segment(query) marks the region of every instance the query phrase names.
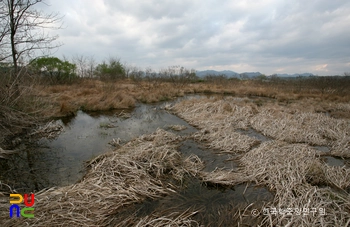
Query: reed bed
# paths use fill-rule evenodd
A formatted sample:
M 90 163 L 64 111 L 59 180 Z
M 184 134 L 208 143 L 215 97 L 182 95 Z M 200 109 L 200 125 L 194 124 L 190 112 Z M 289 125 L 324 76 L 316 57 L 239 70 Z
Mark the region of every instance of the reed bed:
M 349 145 L 350 125 L 348 119 L 336 119 L 314 111 L 318 108 L 292 108 L 271 103 L 267 104 L 240 98 L 210 98 L 198 99 L 194 98 L 166 107 L 200 129 L 190 137 L 224 153 L 229 153 L 239 160 L 240 165 L 238 169 L 229 171 L 217 169 L 212 172 L 203 172 L 204 164 L 196 154 L 185 158 L 177 151 L 180 143 L 187 138 L 160 129 L 149 135 L 143 135 L 119 147 L 115 151 L 98 156 L 87 164 L 88 172 L 82 180 L 74 185 L 44 190 L 35 194 L 35 219 L 8 219 L 9 202 L 6 193 L 0 194 L 0 218 L 3 226 L 144 226 L 201 226 L 195 219 L 201 208 L 192 208 L 179 211 L 172 207 L 166 212 L 155 211 L 145 215 L 140 215 L 138 206 L 146 200 L 158 199 L 176 193 L 188 175 L 210 184 L 231 187 L 243 183 L 254 183 L 268 188 L 274 195 L 274 200 L 264 204 L 250 204 L 244 207 L 232 206 L 230 210 L 224 207 L 215 211 L 230 219 L 234 225 L 287 226 L 347 226 L 350 222 L 350 198 L 349 193 L 350 171 L 345 167 L 331 167 L 320 161 L 320 155 L 312 145 L 327 146 L 331 148 L 331 154 L 337 154 L 342 157 L 350 157 Z M 263 141 L 243 134 L 239 130 L 253 129 L 271 138 L 271 141 Z M 287 214 L 288 209 L 309 210 L 308 214 Z M 272 213 L 274 208 L 285 213 Z M 320 209 L 324 209 L 326 214 L 319 214 Z M 318 213 L 310 212 L 314 208 Z
M 323 167 L 325 168 L 324 173 L 326 180 L 327 183 L 337 188 L 342 190 L 346 190 L 349 194 L 350 190 L 350 169 L 342 167 L 334 166 L 329 166 L 327 165 Z
M 196 212 L 190 212 L 186 211 L 183 213 L 173 213 L 167 216 L 158 215 L 154 216 L 145 216 L 147 217 L 141 219 L 136 225 L 136 227 L 150 226 L 155 227 L 171 226 L 175 227 L 179 226 L 184 227 L 193 227 L 200 226 L 199 223 L 191 219 L 191 215 L 192 216 L 196 214 Z
M 117 215 L 120 211 L 143 201 L 148 198 L 158 198 L 174 192 L 186 174 L 197 175 L 203 167 L 203 163 L 195 155 L 184 160 L 176 149 L 177 145 L 183 138 L 162 130 L 157 130 L 154 134 L 142 136 L 126 144 L 120 148 L 112 152 L 99 156 L 88 163 L 88 172 L 82 180 L 74 185 L 58 188 L 52 188 L 35 193 L 35 217 L 30 219 L 21 218 L 15 219 L 8 218 L 8 197 L 1 197 L 1 204 L 0 219 L 3 226 L 87 226 L 118 226 Z M 139 223 L 139 226 L 146 224 L 160 226 L 167 224 L 175 226 L 190 223 L 196 223 L 190 220 L 191 213 L 180 214 L 174 219 L 158 216 L 136 217 L 133 225 Z
M 293 103 L 292 107 L 288 106 L 281 106 L 274 103 L 270 103 L 262 106 L 257 106 L 252 102 L 245 100 L 235 98 L 217 99 L 206 99 L 195 99 L 184 101 L 180 104 L 175 105 L 172 109 L 181 117 L 202 130 L 195 135 L 195 138 L 201 141 L 207 141 L 212 148 L 229 151 L 235 150 L 239 152 L 245 152 L 257 144 L 257 141 L 245 136 L 237 133 L 237 129 L 246 129 L 250 127 L 268 137 L 292 143 L 306 143 L 310 145 L 327 146 L 331 148 L 331 154 L 344 157 L 350 157 L 350 119 L 338 119 L 328 116 L 323 113 L 316 113 L 317 108 L 310 107 L 311 104 L 305 109 L 303 102 L 297 103 Z M 338 104 L 339 108 L 348 108 L 347 104 Z
M 259 226 L 348 226 L 350 221 L 349 170 L 345 167 L 331 167 L 321 161 L 319 153 L 311 145 L 327 146 L 331 148 L 330 154 L 346 157 L 350 155 L 349 145 L 350 125 L 348 119 L 336 119 L 321 113 L 314 112 L 317 108 L 304 109 L 301 104 L 298 109 L 272 103 L 260 105 L 231 98 L 219 99 L 210 99 L 204 98 L 184 101 L 173 106 L 172 110 L 191 124 L 199 127 L 201 131 L 193 135 L 200 141 L 207 142 L 209 146 L 228 152 L 236 151 L 239 155 L 240 167 L 234 171 L 218 170 L 208 173 L 202 171 L 200 175 L 203 181 L 219 184 L 234 185 L 244 182 L 251 182 L 268 187 L 275 195 L 273 201 L 259 208 Z M 250 127 L 273 140 L 263 141 L 258 144 L 254 141 L 241 139 L 235 134 L 241 129 L 246 129 Z M 306 214 L 296 214 L 297 209 L 310 212 Z M 272 213 L 273 209 L 277 209 L 277 213 Z M 246 149 L 239 149 L 238 144 Z M 293 213 L 286 213 L 291 208 Z M 347 109 L 347 104 L 341 106 Z M 324 209 L 325 214 L 319 212 Z M 295 102 L 292 106 L 298 106 Z
M 210 99 L 192 99 L 181 102 L 183 104 L 177 104 L 172 108 L 177 111 L 178 115 L 188 121 L 193 125 L 202 129 L 193 135 L 193 139 L 206 143 L 211 148 L 220 150 L 224 153 L 243 153 L 249 151 L 254 146 L 260 143 L 259 141 L 246 135 L 245 136 L 235 131 L 238 129 L 247 129 L 249 125 L 249 117 L 252 116 L 255 110 L 252 106 L 236 105 L 224 100 Z M 180 112 L 178 108 L 182 108 Z
M 320 113 L 314 113 L 298 111 L 289 112 L 285 107 L 276 107 L 273 109 L 264 107 L 260 109 L 258 114 L 251 118 L 251 126 L 256 130 L 267 136 L 272 137 L 278 140 L 282 140 L 291 143 L 306 143 L 312 145 L 327 146 L 331 147 L 331 154 L 347 157 L 350 157 L 350 125 L 348 119 L 335 119 L 324 114 Z
M 241 158 L 241 161 L 244 166 L 244 172 L 253 180 L 258 184 L 267 185 L 271 190 L 275 192 L 275 199 L 271 206 L 283 209 L 291 208 L 308 209 L 317 209 L 322 208 L 326 210 L 327 215 L 305 215 L 277 216 L 271 220 L 273 225 L 284 225 L 288 224 L 300 226 L 304 223 L 310 225 L 324 225 L 331 224 L 334 226 L 344 226 L 346 220 L 350 220 L 350 216 L 348 212 L 350 208 L 350 199 L 348 193 L 340 194 L 329 187 L 324 188 L 309 184 L 309 177 L 323 177 L 328 185 L 333 185 L 337 180 L 322 176 L 323 171 L 314 171 L 317 160 L 317 153 L 310 146 L 303 144 L 290 144 L 280 141 L 264 142 L 259 148 L 254 149 Z M 347 170 L 344 173 L 337 171 L 337 178 L 348 178 Z M 342 189 L 346 189 L 347 185 L 338 183 L 338 187 Z M 332 195 L 337 199 L 331 199 Z M 327 171 L 329 175 L 329 167 Z
M 147 82 L 134 83 L 129 80 L 113 82 L 112 81 L 106 82 L 95 80 L 83 80 L 78 83 L 62 85 L 40 86 L 36 87 L 38 91 L 36 95 L 46 103 L 46 108 L 41 114 L 46 117 L 57 116 L 63 116 L 74 115 L 77 110 L 81 109 L 89 111 L 103 111 L 105 110 L 131 108 L 136 106 L 136 102 L 150 103 L 169 100 L 175 97 L 179 97 L 184 96 L 185 93 L 193 93 L 192 88 L 179 88 L 175 87 L 170 83 L 158 83 L 158 84 Z

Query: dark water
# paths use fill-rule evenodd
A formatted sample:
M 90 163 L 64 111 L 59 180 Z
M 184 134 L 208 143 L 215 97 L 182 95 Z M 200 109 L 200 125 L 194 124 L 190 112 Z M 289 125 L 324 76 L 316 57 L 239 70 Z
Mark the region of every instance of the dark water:
M 326 146 L 313 146 L 313 149 L 314 147 L 319 154 L 324 154 L 330 152 L 330 148 Z
M 230 206 L 232 205 L 244 207 L 252 203 L 261 203 L 270 201 L 273 199 L 273 195 L 264 187 L 258 187 L 253 184 L 243 184 L 228 188 L 223 187 L 219 188 L 207 185 L 194 178 L 190 178 L 185 182 L 186 186 L 179 193 L 175 193 L 158 200 L 149 200 L 144 203 L 138 211 L 139 215 L 148 215 L 153 212 L 182 208 L 178 210 L 185 210 L 192 207 L 197 210 L 203 210 L 203 214 L 208 213 L 220 207 Z
M 331 156 L 322 156 L 322 159 L 327 165 L 332 166 L 337 166 L 341 167 L 347 165 L 345 164 L 349 164 L 348 163 L 346 159 L 339 158 L 341 157 Z
M 243 184 L 228 188 L 222 187 L 214 187 L 201 182 L 197 178 L 190 177 L 184 181 L 182 189 L 177 193 L 172 194 L 162 198 L 153 200 L 149 199 L 140 204 L 135 204 L 128 207 L 116 214 L 116 222 L 125 220 L 124 218 L 132 216 L 140 218 L 151 215 L 160 216 L 164 215 L 167 216 L 176 213 L 180 214 L 185 211 L 194 212 L 198 211 L 192 218 L 204 226 L 237 226 L 233 221 L 238 219 L 234 215 L 239 209 L 243 209 L 249 205 L 254 204 L 252 207 L 263 207 L 264 204 L 273 200 L 274 196 L 265 187 L 258 187 L 253 184 Z M 249 219 L 252 219 L 251 213 L 248 211 Z
M 122 142 L 126 142 L 143 134 L 153 133 L 158 128 L 162 128 L 181 135 L 187 135 L 197 130 L 181 119 L 169 113 L 161 108 L 166 104 L 152 105 L 139 104 L 134 110 L 127 112 L 131 116 L 128 118 L 118 117 L 121 111 L 110 112 L 101 114 L 91 113 L 90 114 L 80 111 L 77 114 L 74 118 L 62 118 L 56 122 L 62 125 L 65 130 L 54 140 L 41 139 L 36 143 L 27 145 L 22 151 L 14 155 L 10 156 L 8 160 L 0 159 L 0 180 L 20 192 L 28 192 L 40 190 L 47 187 L 68 185 L 76 182 L 84 175 L 84 161 L 87 161 L 113 148 L 108 143 L 114 139 L 120 138 Z M 171 125 L 183 125 L 187 128 L 182 131 L 173 131 L 168 127 Z
M 248 128 L 247 130 L 239 129 L 236 131 L 244 135 L 246 135 L 250 137 L 258 140 L 262 142 L 268 141 L 271 140 L 271 139 L 265 136 L 254 129 L 252 128 Z
M 182 143 L 179 149 L 180 152 L 186 157 L 191 156 L 189 155 L 193 154 L 197 155 L 203 162 L 204 160 L 205 167 L 204 171 L 212 171 L 218 168 L 219 169 L 228 170 L 226 171 L 235 170 L 238 166 L 238 162 L 234 161 L 235 157 L 233 155 L 227 154 L 223 154 L 215 153 L 213 150 L 207 149 L 199 144 L 192 140 L 187 140 Z
M 7 160 L 0 160 L 0 180 L 15 189 L 20 193 L 34 192 L 48 187 L 69 185 L 80 180 L 84 173 L 84 162 L 114 148 L 108 142 L 118 138 L 124 143 L 143 134 L 149 134 L 161 128 L 180 135 L 190 135 L 198 130 L 178 117 L 167 112 L 164 108 L 164 104 L 150 105 L 140 104 L 135 109 L 123 112 L 127 118 L 121 116 L 121 111 L 102 113 L 87 113 L 79 111 L 75 117 L 58 119 L 57 123 L 63 126 L 64 130 L 55 140 L 41 139 L 35 143 L 23 145 L 22 151 L 12 156 Z M 198 178 L 187 176 L 179 185 L 179 191 L 158 199 L 147 199 L 142 203 L 130 205 L 116 214 L 115 221 L 123 221 L 123 218 L 133 216 L 138 218 L 153 214 L 164 215 L 189 211 L 198 211 L 193 218 L 205 226 L 232 226 L 233 215 L 239 210 L 253 203 L 258 207 L 262 207 L 263 203 L 272 201 L 274 196 L 265 187 L 258 187 L 253 184 L 243 184 L 230 187 L 201 182 Z M 205 163 L 205 171 L 212 171 L 218 168 L 229 171 L 235 171 L 238 166 L 237 157 L 231 154 L 220 154 L 204 147 L 192 140 L 185 140 L 179 146 L 179 152 L 186 157 L 194 153 Z M 264 141 L 268 139 L 252 129 L 239 132 Z M 175 131 L 170 128 L 171 125 L 184 125 L 186 129 L 179 131 Z

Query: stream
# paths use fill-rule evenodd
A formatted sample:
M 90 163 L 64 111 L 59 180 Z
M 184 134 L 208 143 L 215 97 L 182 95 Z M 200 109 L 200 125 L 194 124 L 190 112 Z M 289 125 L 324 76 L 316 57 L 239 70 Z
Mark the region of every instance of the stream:
M 186 122 L 174 115 L 169 113 L 162 108 L 166 103 L 153 105 L 145 104 L 140 104 L 132 110 L 128 110 L 99 113 L 86 113 L 82 111 L 78 111 L 76 116 L 68 118 L 67 117 L 59 119 L 56 123 L 63 126 L 63 132 L 56 138 L 52 140 L 42 139 L 11 156 L 6 160 L 0 158 L 0 170 L 2 179 L 6 179 L 6 183 L 19 192 L 24 192 L 37 191 L 48 187 L 69 185 L 80 180 L 84 174 L 84 162 L 113 149 L 113 147 L 108 143 L 115 139 L 119 138 L 122 144 L 140 135 L 153 133 L 158 127 L 182 135 L 189 135 L 197 130 Z M 180 131 L 174 131 L 168 127 L 172 125 L 183 125 L 187 129 Z
M 41 139 L 30 146 L 26 146 L 22 151 L 14 155 L 9 156 L 9 159 L 0 159 L 0 180 L 8 185 L 19 193 L 26 193 L 35 192 L 45 188 L 65 186 L 78 182 L 85 173 L 84 163 L 99 155 L 109 151 L 115 149 L 110 143 L 114 139 L 120 140 L 122 144 L 127 142 L 140 135 L 153 133 L 158 127 L 182 136 L 189 136 L 198 130 L 180 118 L 164 110 L 165 103 L 159 104 L 139 104 L 132 110 L 92 113 L 78 111 L 75 117 L 57 119 L 56 123 L 62 126 L 63 130 L 57 138 L 51 140 L 47 139 Z M 178 192 L 159 199 L 147 199 L 143 202 L 121 210 L 116 216 L 121 219 L 127 215 L 135 215 L 140 217 L 164 210 L 168 212 L 181 212 L 185 210 L 200 210 L 195 218 L 199 221 L 208 224 L 229 218 L 233 211 L 239 207 L 245 207 L 252 203 L 265 203 L 273 200 L 273 194 L 263 187 L 252 184 L 245 184 L 228 187 L 207 184 L 194 177 L 186 178 Z M 218 168 L 222 170 L 235 171 L 239 165 L 233 154 L 221 154 L 202 145 L 193 140 L 189 139 L 179 143 L 179 152 L 185 157 L 195 153 L 205 164 L 205 171 L 213 171 Z M 239 132 L 264 141 L 268 139 L 252 129 Z M 185 129 L 177 130 L 173 125 L 181 125 Z

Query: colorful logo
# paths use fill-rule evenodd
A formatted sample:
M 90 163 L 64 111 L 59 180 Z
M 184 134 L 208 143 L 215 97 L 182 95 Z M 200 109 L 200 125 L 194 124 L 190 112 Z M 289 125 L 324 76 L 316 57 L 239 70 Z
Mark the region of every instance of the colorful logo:
M 11 204 L 9 212 L 10 214 L 10 218 L 14 217 L 13 216 L 14 210 L 16 214 L 16 217 L 20 217 L 21 216 L 27 218 L 34 218 L 34 208 L 32 207 L 34 204 L 34 194 L 31 194 L 30 198 L 31 198 L 29 203 L 28 198 L 28 194 L 24 194 L 24 198 L 23 200 L 23 196 L 19 194 L 10 194 L 10 205 Z M 24 200 L 25 207 L 21 209 L 19 205 L 17 204 L 21 204 Z M 27 211 L 30 211 L 30 213 L 27 213 Z M 16 199 L 12 199 L 11 201 L 11 198 L 15 198 Z

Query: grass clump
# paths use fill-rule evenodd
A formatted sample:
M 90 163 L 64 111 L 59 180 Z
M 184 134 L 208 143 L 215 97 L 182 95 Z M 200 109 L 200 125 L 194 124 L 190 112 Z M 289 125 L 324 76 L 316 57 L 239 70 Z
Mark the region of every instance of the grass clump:
M 186 129 L 187 129 L 187 127 L 183 125 L 171 125 L 167 127 L 170 129 L 176 131 L 182 131 Z
M 204 98 L 184 101 L 173 106 L 172 110 L 191 124 L 200 128 L 200 132 L 195 133 L 193 137 L 200 141 L 207 143 L 209 147 L 236 154 L 240 164 L 238 169 L 234 171 L 216 170 L 209 173 L 201 171 L 200 175 L 203 181 L 213 183 L 233 186 L 245 182 L 253 182 L 258 185 L 264 185 L 274 193 L 274 200 L 260 207 L 259 226 L 300 226 L 304 225 L 311 226 L 347 226 L 350 222 L 349 176 L 350 172 L 346 167 L 332 167 L 320 161 L 319 153 L 311 146 L 315 145 L 331 147 L 330 154 L 337 154 L 341 157 L 346 157 L 350 154 L 349 145 L 350 125 L 348 119 L 336 119 L 316 111 L 318 105 L 305 107 L 304 100 L 281 106 L 277 103 L 268 103 L 256 105 L 252 102 L 232 98 L 218 99 L 208 99 Z M 311 214 L 305 215 L 288 215 L 268 213 L 262 216 L 264 208 L 270 209 L 274 208 L 283 210 L 288 208 L 306 210 L 314 209 L 319 212 L 315 215 Z M 244 137 L 238 131 L 251 128 L 272 139 L 271 141 L 260 141 L 256 142 L 255 138 Z M 325 214 L 319 213 L 320 209 L 325 210 Z
M 176 182 L 180 182 L 186 174 L 196 174 L 204 165 L 196 159 L 191 158 L 183 159 L 176 149 L 177 144 L 182 138 L 162 130 L 157 130 L 154 134 L 142 136 L 126 144 L 119 149 L 97 157 L 88 163 L 88 172 L 79 183 L 69 186 L 44 190 L 35 194 L 35 217 L 30 219 L 8 219 L 8 197 L 2 197 L 0 217 L 3 226 L 21 226 L 27 224 L 34 226 L 125 226 L 117 220 L 116 214 L 123 210 L 148 198 L 155 199 L 176 191 Z M 128 221 L 134 225 L 139 226 L 152 223 L 156 226 L 161 226 L 165 223 L 174 224 L 174 226 L 195 222 L 190 220 L 191 213 L 186 212 L 168 217 L 140 217 L 128 216 L 124 218 L 124 223 Z

